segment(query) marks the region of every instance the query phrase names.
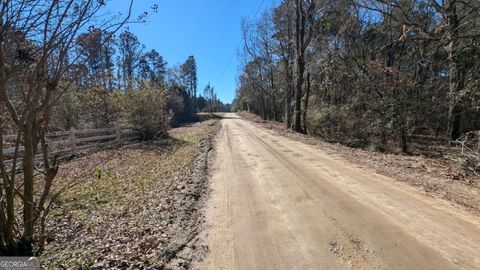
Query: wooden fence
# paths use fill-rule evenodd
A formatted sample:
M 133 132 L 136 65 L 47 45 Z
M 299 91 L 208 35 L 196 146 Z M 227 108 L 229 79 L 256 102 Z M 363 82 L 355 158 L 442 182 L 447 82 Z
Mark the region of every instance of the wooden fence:
M 77 156 L 102 147 L 106 147 L 121 143 L 140 139 L 143 134 L 126 127 L 116 127 L 114 128 L 98 129 L 78 130 L 72 129 L 68 131 L 48 133 L 46 137 L 51 156 L 57 155 L 59 159 L 64 159 Z M 6 135 L 4 138 L 4 142 L 7 147 L 2 149 L 4 155 L 6 159 L 4 163 L 8 168 L 12 166 L 13 162 L 13 156 L 15 152 L 14 144 L 17 136 L 15 135 Z M 19 150 L 19 157 L 17 160 L 17 167 L 21 167 L 24 147 L 20 145 Z M 35 157 L 36 161 L 40 162 L 42 159 L 42 155 L 40 154 Z

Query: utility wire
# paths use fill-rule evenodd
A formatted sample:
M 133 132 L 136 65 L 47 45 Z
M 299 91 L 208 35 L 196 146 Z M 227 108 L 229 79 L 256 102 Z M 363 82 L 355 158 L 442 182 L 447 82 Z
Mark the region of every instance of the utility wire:
M 225 26 L 220 37 L 220 41 L 218 44 L 216 52 L 218 52 L 218 54 L 216 55 L 214 63 L 216 63 L 219 58 L 221 54 L 224 43 L 224 41 L 226 34 L 230 32 L 230 29 L 232 24 L 232 20 L 229 20 L 227 24 Z M 239 6 L 241 0 L 236 0 L 230 7 L 228 14 L 228 18 L 235 18 L 236 15 L 238 10 Z M 231 12 L 229 11 L 233 11 L 233 13 Z
M 252 23 L 248 24 L 246 29 L 245 34 L 241 39 L 236 47 L 235 51 L 233 53 L 227 63 L 221 74 L 217 80 L 217 84 L 222 79 L 224 75 L 231 63 L 240 46 L 244 40 L 246 35 L 247 34 L 248 34 L 250 30 L 252 25 L 256 18 L 259 12 L 265 1 L 266 0 L 262 0 L 255 13 L 252 20 Z

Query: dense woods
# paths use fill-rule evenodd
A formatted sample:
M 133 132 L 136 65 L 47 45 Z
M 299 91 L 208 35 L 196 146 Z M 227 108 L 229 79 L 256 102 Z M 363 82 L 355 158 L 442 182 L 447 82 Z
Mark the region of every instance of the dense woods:
M 357 0 L 333 1 L 311 0 L 285 0 L 277 7 L 266 13 L 257 21 L 244 21 L 244 42 L 241 57 L 243 62 L 234 106 L 235 110 L 247 110 L 269 120 L 283 121 L 287 127 L 296 131 L 320 136 L 329 140 L 383 151 L 389 142 L 393 142 L 402 152 L 408 152 L 411 139 L 422 136 L 447 144 L 480 129 L 480 74 L 479 70 L 480 50 L 480 1 L 455 1 L 413 0 L 405 1 Z
M 52 191 L 60 163 L 56 155 L 52 155 L 47 136 L 49 132 L 74 128 L 105 128 L 122 125 L 131 127 L 143 133 L 144 140 L 165 136 L 169 126 L 196 119 L 196 112 L 217 110 L 226 107 L 214 96 L 213 87 L 206 97 L 197 96 L 197 69 L 195 59 L 192 55 L 181 65 L 169 67 L 159 52 L 153 49 L 148 50 L 127 27 L 130 23 L 143 23 L 150 13 L 155 13 L 158 7 L 154 6 L 137 17 L 132 14 L 133 1 L 130 2 L 130 9 L 120 15 L 108 15 L 105 1 L 74 0 L 46 1 L 25 1 L 7 0 L 0 3 L 0 148 L 15 147 L 12 155 L 0 151 L 0 252 L 10 254 L 31 254 L 32 242 L 40 249 L 45 240 L 45 221 L 52 205 L 64 189 Z M 14 161 L 7 165 L 3 162 L 8 159 Z M 14 138 L 14 144 L 6 141 Z

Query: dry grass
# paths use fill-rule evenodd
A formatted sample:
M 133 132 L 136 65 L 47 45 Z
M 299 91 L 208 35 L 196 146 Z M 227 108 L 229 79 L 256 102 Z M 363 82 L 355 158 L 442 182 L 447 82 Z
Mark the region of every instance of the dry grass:
M 205 122 L 193 124 L 171 130 L 169 138 L 152 142 L 122 147 L 118 149 L 102 151 L 64 165 L 57 179 L 57 183 L 67 182 L 77 178 L 81 181 L 78 185 L 64 193 L 53 210 L 50 221 L 51 234 L 43 254 L 42 264 L 52 269 L 64 268 L 77 269 L 135 268 L 160 267 L 171 259 L 172 243 L 180 243 L 187 240 L 176 234 L 182 230 L 183 222 L 188 221 L 189 217 L 181 216 L 178 210 L 181 205 L 193 203 L 198 200 L 198 187 L 194 179 L 200 154 L 204 149 L 203 145 L 218 129 L 217 121 L 210 120 Z

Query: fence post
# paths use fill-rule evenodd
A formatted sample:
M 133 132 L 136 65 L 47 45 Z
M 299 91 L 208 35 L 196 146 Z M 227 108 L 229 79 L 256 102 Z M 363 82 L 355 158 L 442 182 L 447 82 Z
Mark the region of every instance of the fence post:
M 77 152 L 76 145 L 75 130 L 76 129 L 72 127 L 69 132 L 70 133 L 69 136 L 71 148 L 71 154 L 74 156 L 76 156 Z
M 121 130 L 120 125 L 117 124 L 116 127 L 116 139 L 118 143 L 121 141 Z

